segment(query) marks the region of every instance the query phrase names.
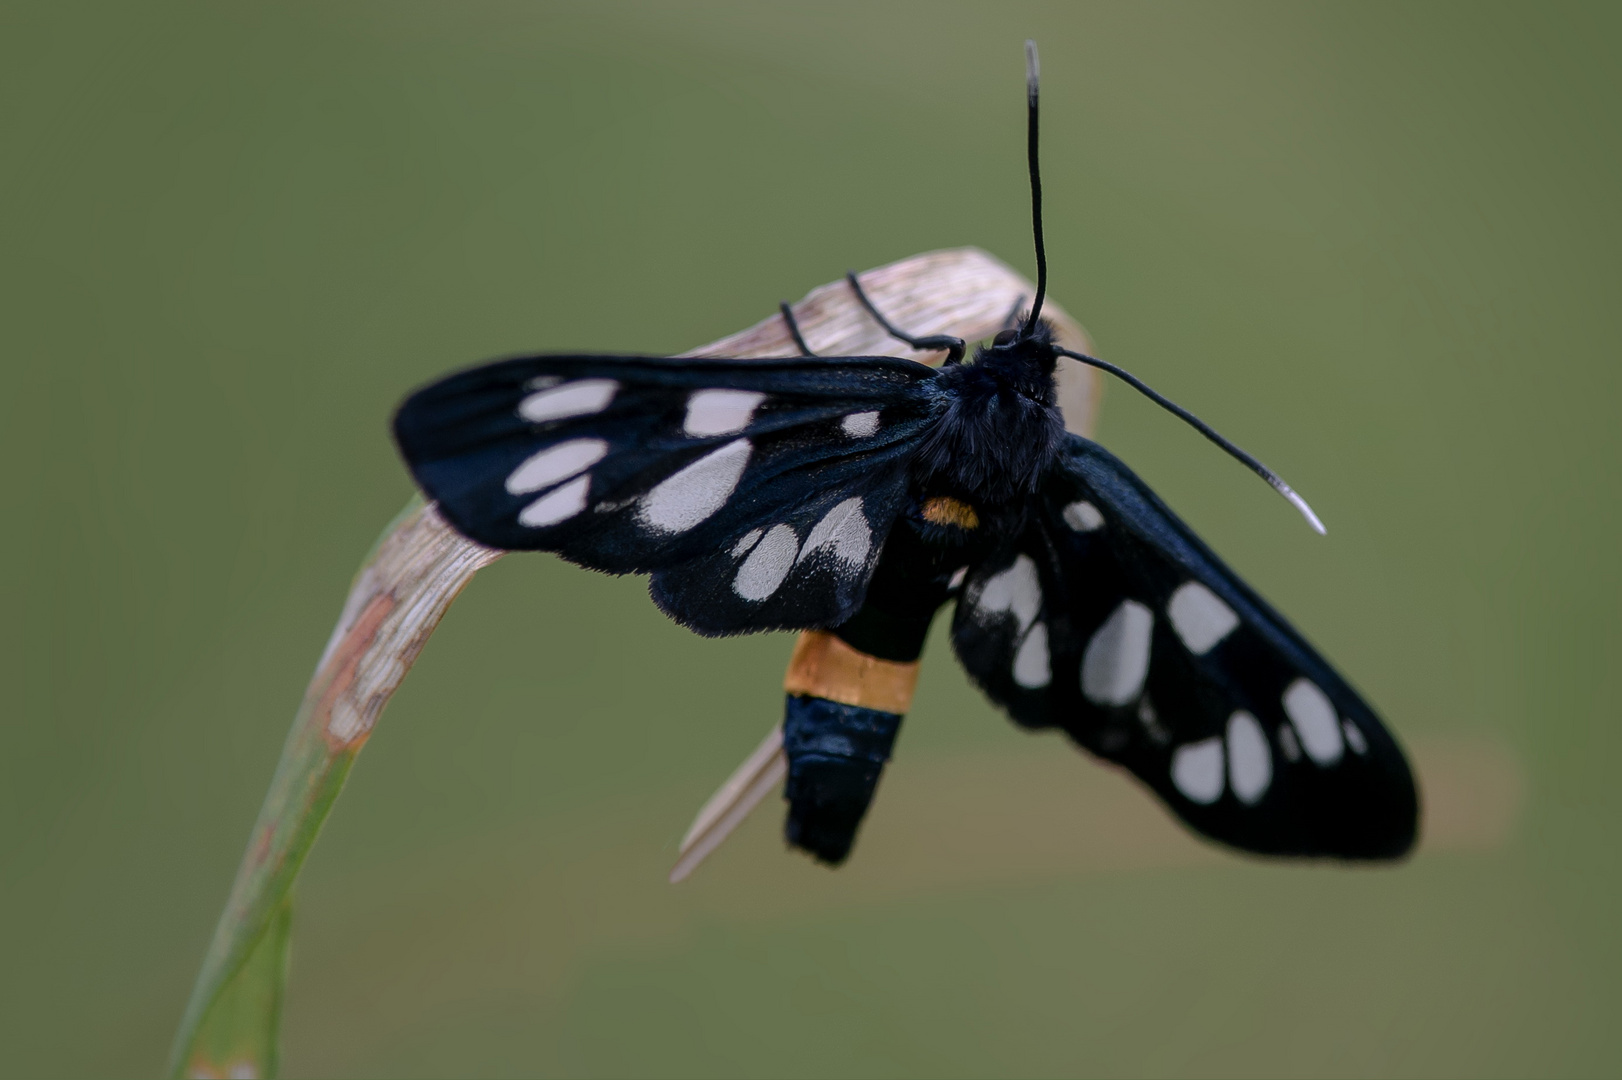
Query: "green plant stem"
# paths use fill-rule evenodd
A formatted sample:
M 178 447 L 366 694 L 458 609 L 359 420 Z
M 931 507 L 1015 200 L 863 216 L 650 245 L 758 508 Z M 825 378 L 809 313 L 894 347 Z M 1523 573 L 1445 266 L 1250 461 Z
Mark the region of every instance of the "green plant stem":
M 286 961 L 292 886 L 378 715 L 449 604 L 475 571 L 499 555 L 459 537 L 418 497 L 386 528 L 356 575 L 342 616 L 298 711 L 192 993 L 172 1050 L 170 1073 L 176 1076 L 272 1075 L 276 1062 L 276 1034 Z

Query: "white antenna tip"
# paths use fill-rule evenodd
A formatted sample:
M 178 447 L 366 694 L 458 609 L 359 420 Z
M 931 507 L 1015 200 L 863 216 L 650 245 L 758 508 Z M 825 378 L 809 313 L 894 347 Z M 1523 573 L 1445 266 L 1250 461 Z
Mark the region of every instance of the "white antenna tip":
M 1037 96 L 1039 83 L 1039 60 L 1036 43 L 1032 40 L 1026 40 L 1025 47 L 1027 66 L 1027 81 L 1028 97 L 1034 100 Z
M 1280 484 L 1280 493 L 1303 515 L 1314 530 L 1320 535 L 1326 535 L 1326 528 L 1312 509 L 1303 498 L 1287 486 Z

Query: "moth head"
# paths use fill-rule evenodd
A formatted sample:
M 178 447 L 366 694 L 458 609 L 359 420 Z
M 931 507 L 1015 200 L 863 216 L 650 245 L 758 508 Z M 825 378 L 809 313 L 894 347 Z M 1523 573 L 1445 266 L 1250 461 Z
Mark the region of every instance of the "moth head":
M 1045 375 L 1050 375 L 1055 365 L 1058 353 L 1054 344 L 1055 330 L 1047 320 L 1038 318 L 1033 328 L 1029 326 L 1023 312 L 1016 326 L 1002 330 L 993 337 L 990 343 L 977 350 L 973 362 L 977 364 L 990 361 L 1004 365 L 1011 363 L 1025 365 L 1033 364 Z

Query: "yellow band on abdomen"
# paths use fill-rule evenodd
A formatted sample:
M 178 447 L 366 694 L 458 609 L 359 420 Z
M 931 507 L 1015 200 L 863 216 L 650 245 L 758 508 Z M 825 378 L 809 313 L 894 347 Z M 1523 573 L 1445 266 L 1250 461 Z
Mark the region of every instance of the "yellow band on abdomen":
M 785 678 L 784 689 L 791 694 L 815 696 L 844 704 L 864 707 L 904 715 L 909 709 L 916 685 L 920 665 L 918 661 L 904 663 L 885 660 L 858 651 L 831 633 L 820 631 L 803 631 L 798 638 Z

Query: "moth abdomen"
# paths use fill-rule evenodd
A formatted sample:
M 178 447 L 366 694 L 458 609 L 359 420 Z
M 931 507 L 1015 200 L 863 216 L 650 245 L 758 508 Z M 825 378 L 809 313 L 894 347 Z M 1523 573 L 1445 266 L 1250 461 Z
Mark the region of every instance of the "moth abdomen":
M 785 839 L 826 863 L 837 866 L 848 856 L 858 827 L 872 799 L 884 765 L 888 762 L 902 718 L 901 714 L 836 702 L 824 698 L 789 694 L 786 700 L 782 743 L 789 767 L 783 796 L 790 806 L 785 824 Z

